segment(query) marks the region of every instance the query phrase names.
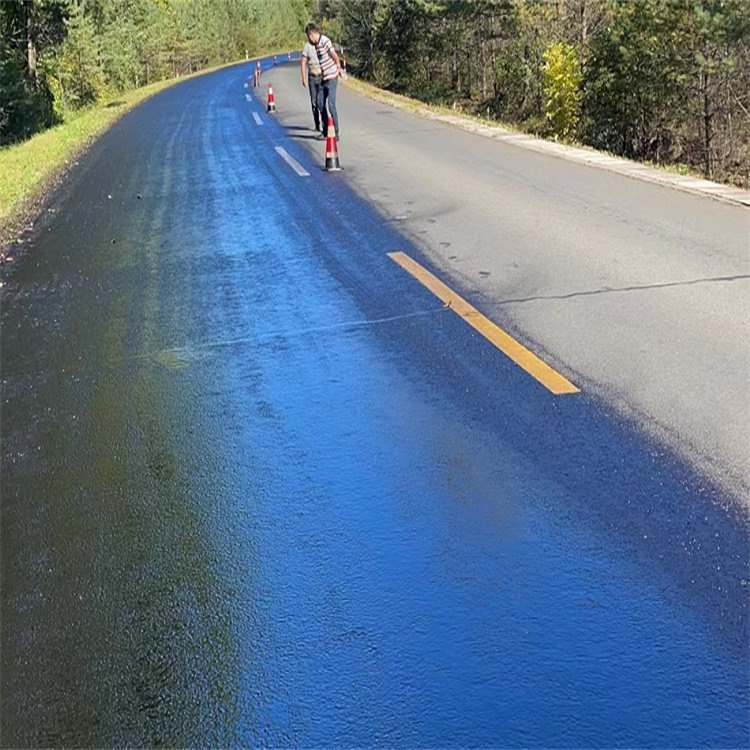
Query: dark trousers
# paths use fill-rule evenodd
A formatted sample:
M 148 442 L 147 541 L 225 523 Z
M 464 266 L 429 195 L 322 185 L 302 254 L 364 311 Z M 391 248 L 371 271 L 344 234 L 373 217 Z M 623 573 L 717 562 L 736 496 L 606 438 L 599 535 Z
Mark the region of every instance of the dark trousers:
M 326 108 L 333 119 L 336 134 L 338 137 L 339 129 L 339 124 L 336 106 L 336 96 L 338 79 L 334 79 L 322 82 L 323 102 L 323 106 L 320 111 L 325 114 Z
M 325 116 L 323 86 L 322 76 L 318 76 L 308 75 L 308 86 L 310 97 L 313 116 L 316 130 L 325 130 Z

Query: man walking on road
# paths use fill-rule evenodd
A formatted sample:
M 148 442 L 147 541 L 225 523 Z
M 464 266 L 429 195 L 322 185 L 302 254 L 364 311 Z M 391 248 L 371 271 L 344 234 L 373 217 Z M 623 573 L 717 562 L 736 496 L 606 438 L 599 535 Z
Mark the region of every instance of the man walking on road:
M 322 71 L 315 47 L 308 41 L 302 51 L 301 64 L 302 85 L 309 88 L 312 111 L 316 131 L 319 131 L 319 138 L 323 135 L 325 128 L 325 119 L 323 82 Z
M 310 22 L 305 29 L 309 42 L 315 46 L 318 60 L 322 70 L 323 106 L 320 111 L 324 118 L 327 109 L 333 119 L 336 136 L 340 140 L 339 129 L 339 124 L 336 106 L 336 95 L 338 78 L 341 74 L 341 66 L 339 57 L 335 50 L 331 41 L 328 37 L 322 34 L 318 26 Z

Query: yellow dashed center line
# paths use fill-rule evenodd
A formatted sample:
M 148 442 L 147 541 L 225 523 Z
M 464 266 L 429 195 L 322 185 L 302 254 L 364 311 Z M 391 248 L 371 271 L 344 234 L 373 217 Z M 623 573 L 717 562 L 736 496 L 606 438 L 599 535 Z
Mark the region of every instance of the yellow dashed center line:
M 579 389 L 558 372 L 552 368 L 490 320 L 426 269 L 403 252 L 390 252 L 388 256 L 421 283 L 439 299 L 502 352 L 555 395 L 579 393 Z

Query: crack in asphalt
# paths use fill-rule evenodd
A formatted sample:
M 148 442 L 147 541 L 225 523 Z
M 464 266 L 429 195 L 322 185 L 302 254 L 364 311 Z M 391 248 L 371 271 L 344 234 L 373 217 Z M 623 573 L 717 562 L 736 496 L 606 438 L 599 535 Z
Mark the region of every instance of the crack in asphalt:
M 731 276 L 709 277 L 682 281 L 643 285 L 634 285 L 622 287 L 604 287 L 600 289 L 574 292 L 556 295 L 539 295 L 527 297 L 506 299 L 494 302 L 492 306 L 499 306 L 511 304 L 547 300 L 556 300 L 569 299 L 577 297 L 600 295 L 621 292 L 639 291 L 693 285 L 705 283 L 727 282 L 750 279 L 750 274 L 739 274 Z

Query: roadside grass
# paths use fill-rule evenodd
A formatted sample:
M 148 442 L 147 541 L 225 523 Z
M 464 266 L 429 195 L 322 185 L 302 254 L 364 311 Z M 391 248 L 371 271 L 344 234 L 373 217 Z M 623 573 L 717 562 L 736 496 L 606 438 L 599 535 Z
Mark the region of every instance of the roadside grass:
M 100 136 L 125 114 L 154 95 L 185 80 L 245 62 L 240 60 L 175 78 L 171 78 L 119 94 L 94 106 L 77 112 L 60 124 L 42 132 L 23 142 L 0 148 L 0 248 L 12 240 L 19 231 L 26 217 L 34 211 L 34 205 L 54 183 L 57 178 Z M 251 60 L 275 54 L 284 55 L 285 51 L 273 50 L 252 55 Z
M 456 110 L 446 105 L 425 102 L 400 94 L 388 91 L 354 77 L 350 74 L 346 83 L 353 90 L 367 97 L 413 113 L 428 117 L 439 115 L 455 117 L 468 123 L 479 123 L 516 133 L 524 132 L 517 126 L 511 123 L 494 120 L 475 115 L 469 115 L 460 110 Z
M 45 187 L 53 176 L 80 155 L 81 151 L 125 113 L 149 97 L 182 79 L 171 79 L 124 93 L 113 100 L 76 113 L 64 122 L 38 134 L 24 142 L 5 147 L 0 150 L 0 224 L 5 226 L 36 193 L 40 187 Z
M 26 141 L 0 149 L 0 241 L 8 241 L 22 220 L 23 215 L 65 169 L 69 167 L 94 141 L 128 111 L 157 93 L 191 76 L 169 79 L 123 93 L 112 99 L 75 113 L 62 123 L 38 134 Z

